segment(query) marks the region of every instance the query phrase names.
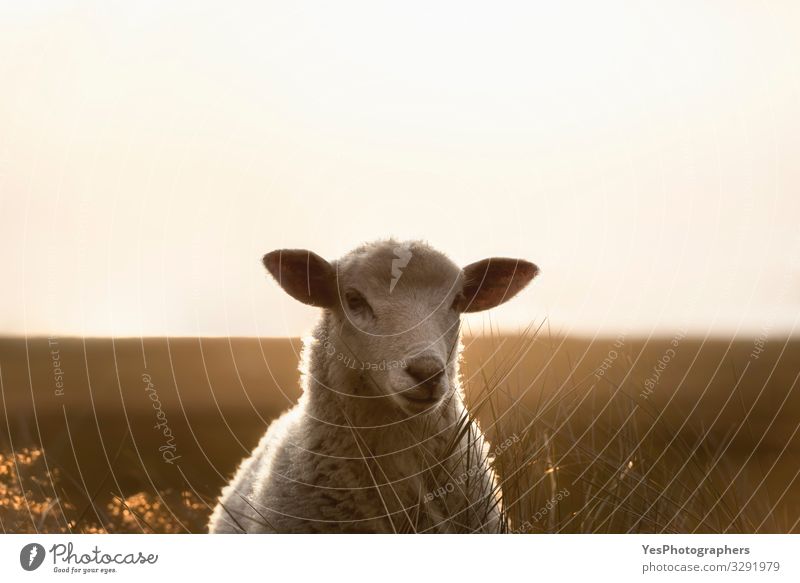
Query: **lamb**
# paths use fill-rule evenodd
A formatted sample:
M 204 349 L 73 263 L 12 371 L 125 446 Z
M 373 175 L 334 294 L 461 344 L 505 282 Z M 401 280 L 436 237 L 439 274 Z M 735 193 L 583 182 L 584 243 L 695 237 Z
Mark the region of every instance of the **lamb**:
M 386 240 L 361 246 L 332 264 L 309 250 L 276 250 L 265 255 L 262 262 L 281 287 L 296 300 L 324 309 L 312 336 L 305 341 L 300 364 L 303 393 L 297 404 L 272 423 L 250 457 L 242 462 L 231 482 L 224 488 L 208 524 L 210 533 L 297 533 L 504 532 L 506 528 L 497 480 L 492 468 L 488 444 L 477 422 L 467 412 L 459 374 L 461 314 L 490 309 L 517 295 L 538 273 L 538 268 L 528 261 L 493 257 L 460 268 L 444 255 L 423 242 Z

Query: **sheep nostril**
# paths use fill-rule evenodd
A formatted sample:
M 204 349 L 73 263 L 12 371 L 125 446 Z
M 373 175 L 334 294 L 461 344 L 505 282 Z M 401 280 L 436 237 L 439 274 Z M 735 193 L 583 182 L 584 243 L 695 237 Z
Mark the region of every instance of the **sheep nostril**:
M 437 359 L 429 358 L 420 358 L 408 363 L 406 371 L 417 383 L 418 387 L 432 390 L 439 386 L 444 375 L 445 371 L 443 366 Z

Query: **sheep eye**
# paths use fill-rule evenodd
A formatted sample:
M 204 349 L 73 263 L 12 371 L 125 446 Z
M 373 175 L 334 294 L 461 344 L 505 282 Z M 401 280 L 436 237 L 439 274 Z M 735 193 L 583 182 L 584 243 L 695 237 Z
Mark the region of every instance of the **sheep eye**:
M 372 315 L 373 313 L 370 306 L 362 294 L 354 290 L 348 290 L 345 294 L 345 299 L 349 310 L 354 313 L 359 314 L 365 314 Z
M 457 312 L 461 312 L 465 309 L 466 305 L 466 298 L 463 294 L 459 292 L 454 298 L 453 303 L 452 301 L 451 309 Z

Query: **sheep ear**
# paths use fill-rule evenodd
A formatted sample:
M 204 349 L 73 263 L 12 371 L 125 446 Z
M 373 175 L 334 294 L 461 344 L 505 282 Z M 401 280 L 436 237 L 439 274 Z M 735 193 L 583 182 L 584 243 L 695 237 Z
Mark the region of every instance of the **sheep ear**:
M 509 300 L 524 288 L 538 274 L 539 270 L 537 266 L 525 260 L 506 258 L 489 258 L 470 264 L 463 268 L 464 280 L 465 312 L 476 312 L 492 308 Z
M 266 268 L 284 290 L 292 297 L 303 303 L 318 307 L 330 307 L 334 304 L 336 296 L 336 282 L 335 271 L 332 265 L 320 256 L 308 250 L 292 249 L 279 249 L 266 254 L 263 258 L 263 262 Z

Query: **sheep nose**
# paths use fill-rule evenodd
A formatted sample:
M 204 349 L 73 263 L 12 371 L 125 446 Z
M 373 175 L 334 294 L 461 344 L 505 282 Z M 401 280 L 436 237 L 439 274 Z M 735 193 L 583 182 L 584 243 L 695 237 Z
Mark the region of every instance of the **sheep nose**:
M 424 388 L 432 392 L 438 387 L 445 372 L 444 366 L 439 359 L 432 357 L 419 357 L 412 360 L 407 363 L 406 371 L 417 383 L 417 388 Z

